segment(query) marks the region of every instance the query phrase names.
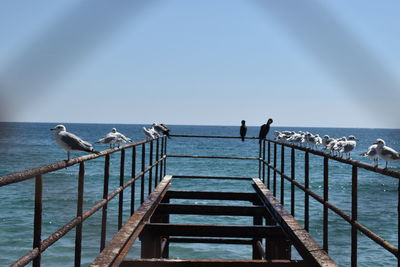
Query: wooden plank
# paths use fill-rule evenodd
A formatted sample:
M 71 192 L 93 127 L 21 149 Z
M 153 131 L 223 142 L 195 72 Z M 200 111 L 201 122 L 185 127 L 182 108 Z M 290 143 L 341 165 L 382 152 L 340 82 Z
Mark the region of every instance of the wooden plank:
M 116 262 L 117 257 L 120 261 L 124 255 L 120 255 L 122 251 L 127 252 L 125 247 L 132 244 L 135 239 L 136 239 L 146 223 L 153 213 L 157 205 L 161 200 L 169 187 L 172 176 L 168 175 L 167 174 L 157 187 L 149 196 L 140 207 L 129 219 L 108 244 L 104 249 L 90 265 L 92 267 L 100 267 L 111 266 Z
M 145 231 L 149 231 L 160 236 L 171 236 L 212 237 L 240 237 L 245 238 L 268 237 L 283 237 L 283 232 L 281 228 L 276 226 L 239 226 L 221 225 L 187 224 L 176 224 L 154 223 L 148 223 L 145 227 Z
M 236 260 L 214 259 L 210 260 L 206 259 L 195 259 L 197 260 L 189 259 L 125 259 L 119 267 L 184 267 L 247 267 L 259 266 L 266 267 L 305 267 L 309 266 L 303 261 L 289 260 Z
M 258 200 L 258 197 L 256 193 L 252 193 L 230 192 L 226 192 L 204 191 L 175 191 L 169 190 L 164 198 L 177 199 L 196 199 L 219 200 L 229 200 L 248 201 L 253 202 Z
M 311 236 L 290 214 L 276 199 L 270 191 L 266 187 L 259 178 L 253 178 L 254 183 L 254 187 L 259 194 L 260 197 L 265 206 L 274 218 L 276 222 L 280 225 L 287 236 L 291 241 L 304 260 L 308 262 L 309 266 L 338 266 L 320 246 L 316 242 Z
M 181 214 L 204 215 L 215 215 L 238 216 L 262 216 L 266 213 L 265 206 L 234 206 L 212 205 L 198 205 L 176 204 L 165 204 L 161 203 L 158 206 L 154 214 Z

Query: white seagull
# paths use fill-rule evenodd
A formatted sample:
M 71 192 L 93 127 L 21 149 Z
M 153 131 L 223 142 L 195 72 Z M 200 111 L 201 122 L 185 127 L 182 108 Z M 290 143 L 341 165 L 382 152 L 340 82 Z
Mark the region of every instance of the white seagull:
M 112 128 L 112 131 L 109 133 L 103 138 L 98 140 L 96 143 L 107 144 L 109 144 L 111 149 L 113 144 L 118 144 L 118 147 L 120 143 L 132 142 L 132 140 L 124 135 L 118 132 L 117 132 L 116 128 Z
M 367 157 L 373 160 L 375 164 L 375 166 L 378 166 L 378 161 L 379 157 L 377 148 L 378 146 L 378 140 L 382 140 L 383 141 L 382 139 L 377 139 L 375 143 L 368 148 L 367 152 L 361 153 L 360 156 Z
M 377 150 L 379 157 L 380 157 L 386 161 L 386 165 L 385 168 L 387 168 L 388 162 L 389 161 L 393 161 L 400 160 L 400 153 L 391 148 L 385 145 L 385 141 L 381 139 L 378 139 L 377 142 Z
M 350 153 L 355 149 L 356 145 L 356 143 L 357 139 L 352 135 L 350 135 L 347 139 L 342 145 L 339 151 L 340 153 L 344 154 L 348 154 L 348 158 L 350 158 Z
M 143 131 L 145 135 L 148 139 L 151 139 L 156 137 L 154 134 L 153 130 L 149 129 L 151 128 L 148 129 L 144 127 L 143 126 Z
M 63 125 L 58 125 L 53 128 L 49 130 L 51 130 L 57 131 L 56 132 L 54 136 L 57 143 L 59 145 L 67 151 L 68 158 L 67 161 L 71 160 L 70 159 L 70 151 L 83 151 L 88 152 L 99 153 L 99 152 L 94 150 L 91 144 L 87 142 L 82 140 L 82 139 L 75 135 L 66 131 L 66 127 Z

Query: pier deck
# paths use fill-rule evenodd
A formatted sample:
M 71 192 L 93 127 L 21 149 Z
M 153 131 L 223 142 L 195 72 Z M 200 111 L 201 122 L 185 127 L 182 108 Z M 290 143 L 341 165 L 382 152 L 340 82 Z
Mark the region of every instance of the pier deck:
M 255 193 L 195 191 L 170 191 L 169 186 L 174 176 L 166 175 L 149 197 L 114 237 L 90 266 L 94 267 L 117 266 L 131 267 L 164 266 L 319 266 L 337 266 L 329 256 L 313 239 L 304 229 L 276 199 L 259 178 L 253 178 L 252 183 Z M 169 245 L 174 242 L 185 243 L 205 243 L 236 244 L 252 246 L 252 260 L 190 259 L 169 259 Z M 173 224 L 168 222 L 170 214 L 249 216 L 253 218 L 252 226 L 193 224 Z M 220 205 L 170 204 L 171 199 L 197 199 L 243 201 L 248 205 L 244 206 Z M 125 257 L 132 245 L 139 237 L 141 244 L 141 258 L 129 258 Z M 302 258 L 301 260 L 292 260 L 291 246 L 294 246 Z

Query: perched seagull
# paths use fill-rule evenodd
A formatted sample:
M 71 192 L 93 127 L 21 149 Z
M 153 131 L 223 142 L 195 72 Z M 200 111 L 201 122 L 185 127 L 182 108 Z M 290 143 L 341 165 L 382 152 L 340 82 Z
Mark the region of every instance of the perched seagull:
M 143 131 L 146 137 L 148 137 L 148 139 L 150 139 L 155 138 L 154 133 L 150 128 L 148 129 L 144 127 L 143 126 Z
M 299 132 L 300 133 L 295 133 L 287 140 L 290 142 L 301 143 L 303 142 L 303 138 L 304 138 L 303 134 Z
M 330 137 L 328 136 L 330 135 L 324 135 L 324 137 L 322 139 L 322 145 L 324 146 L 325 150 L 326 148 L 334 139 Z
M 162 136 L 160 135 L 161 133 L 167 136 L 168 138 L 169 136 L 169 132 L 170 130 L 164 125 L 166 124 L 159 124 L 153 123 L 152 128 L 153 126 L 153 128 L 157 133 L 157 135 Z
M 351 134 L 343 144 L 340 149 L 339 152 L 343 154 L 348 154 L 349 159 L 350 157 L 350 153 L 355 149 L 356 145 L 356 143 L 357 139 L 352 135 Z
M 340 153 L 341 150 L 344 145 L 347 141 L 347 139 L 344 135 L 342 138 L 337 139 L 337 141 L 334 145 L 333 147 L 333 151 L 337 152 L 338 154 L 339 152 L 339 156 L 341 156 Z
M 70 151 L 83 151 L 88 152 L 99 153 L 99 152 L 94 150 L 91 144 L 87 142 L 82 140 L 82 139 L 75 135 L 66 131 L 66 127 L 63 125 L 58 125 L 53 128 L 49 130 L 54 130 L 56 131 L 55 135 L 55 139 L 58 144 L 59 145 L 67 151 L 68 158 L 67 161 L 71 160 L 70 159 Z
M 263 124 L 260 128 L 259 137 L 259 143 L 261 143 L 261 140 L 265 139 L 268 133 L 270 128 L 270 124 L 274 122 L 273 121 L 270 117 L 267 122 L 267 124 Z
M 245 139 L 245 138 L 247 131 L 247 126 L 245 124 L 245 120 L 242 120 L 241 123 L 240 132 L 241 140 L 244 141 Z
M 375 164 L 375 166 L 378 166 L 378 161 L 379 157 L 377 148 L 378 146 L 378 140 L 382 140 L 383 141 L 382 139 L 377 139 L 375 143 L 368 148 L 367 152 L 361 153 L 360 156 L 367 157 L 373 160 Z
M 96 143 L 107 144 L 109 144 L 111 149 L 113 144 L 118 144 L 118 148 L 120 143 L 132 142 L 132 140 L 124 135 L 118 132 L 117 132 L 116 128 L 112 128 L 112 131 L 109 133 L 103 138 L 98 140 Z
M 377 139 L 377 148 L 378 156 L 385 160 L 386 161 L 386 165 L 385 168 L 387 168 L 388 162 L 389 161 L 393 161 L 400 160 L 400 156 L 399 152 L 395 151 L 395 150 L 385 145 L 385 141 L 381 139 Z

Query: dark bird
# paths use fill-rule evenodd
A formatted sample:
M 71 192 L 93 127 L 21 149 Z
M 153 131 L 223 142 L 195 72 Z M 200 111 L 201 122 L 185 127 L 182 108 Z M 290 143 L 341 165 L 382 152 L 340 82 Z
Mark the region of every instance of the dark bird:
M 270 129 L 270 125 L 273 121 L 270 117 L 265 125 L 264 123 L 260 128 L 259 137 L 259 143 L 261 143 L 261 140 L 265 139 Z
M 247 126 L 245 124 L 245 120 L 242 120 L 241 122 L 240 133 L 241 139 L 242 141 L 246 140 L 243 138 L 246 136 L 247 130 Z

